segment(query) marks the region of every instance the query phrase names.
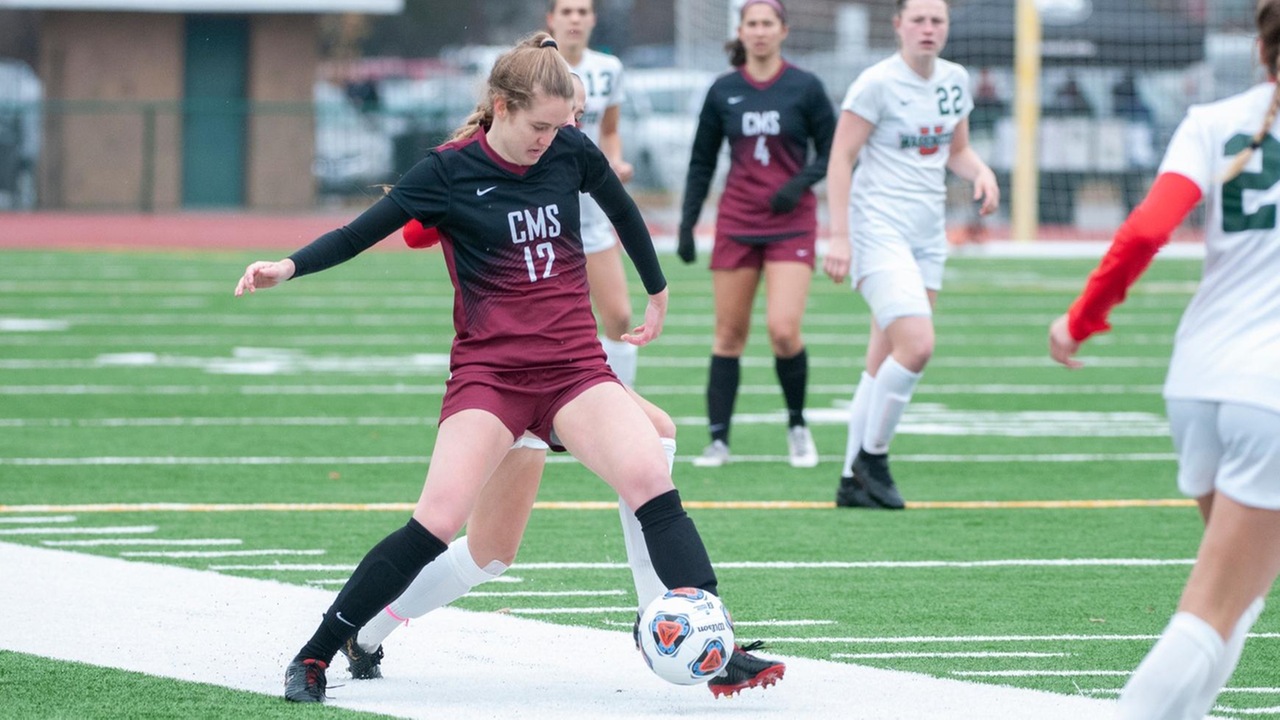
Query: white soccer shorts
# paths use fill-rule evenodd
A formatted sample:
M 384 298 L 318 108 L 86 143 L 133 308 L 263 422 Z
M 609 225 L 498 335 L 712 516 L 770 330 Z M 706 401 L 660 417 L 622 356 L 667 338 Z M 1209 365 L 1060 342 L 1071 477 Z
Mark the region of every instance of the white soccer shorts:
M 1190 497 L 1201 497 L 1216 490 L 1245 506 L 1268 510 L 1280 510 L 1280 413 L 1260 407 L 1239 404 L 1191 400 L 1168 399 L 1166 404 L 1174 447 L 1179 457 L 1178 486 L 1180 491 Z
M 853 247 L 855 272 L 851 282 L 866 300 L 879 327 L 886 328 L 895 320 L 905 317 L 931 317 L 932 311 L 926 290 L 937 291 L 941 289 L 947 254 L 945 241 L 924 246 L 911 246 L 902 240 L 870 241 L 855 238 Z

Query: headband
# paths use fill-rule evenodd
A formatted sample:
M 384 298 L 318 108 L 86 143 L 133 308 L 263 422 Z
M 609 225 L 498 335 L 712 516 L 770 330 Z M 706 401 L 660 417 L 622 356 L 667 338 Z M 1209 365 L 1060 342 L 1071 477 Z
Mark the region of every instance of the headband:
M 773 8 L 785 25 L 786 22 L 786 12 L 779 0 L 747 0 L 743 4 L 740 10 L 740 17 L 750 5 L 763 4 Z
M 551 37 L 547 37 L 542 40 L 539 47 L 544 48 L 549 47 L 558 49 L 558 45 L 556 41 Z M 765 1 L 763 0 L 755 0 L 758 1 Z

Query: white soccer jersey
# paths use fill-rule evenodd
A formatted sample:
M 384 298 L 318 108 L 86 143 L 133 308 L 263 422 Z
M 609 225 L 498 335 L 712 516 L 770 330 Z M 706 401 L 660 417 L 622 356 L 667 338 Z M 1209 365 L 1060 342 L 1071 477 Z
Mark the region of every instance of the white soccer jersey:
M 945 245 L 945 177 L 953 131 L 973 110 L 968 73 L 961 65 L 937 58 L 931 79 L 922 78 L 911 69 L 899 52 L 863 71 L 850 86 L 841 108 L 854 113 L 876 126 L 859 155 L 850 190 L 850 235 L 855 244 L 855 260 L 859 277 L 881 268 L 863 266 L 857 259 L 857 248 L 866 244 L 902 241 L 913 247 Z
M 586 92 L 585 109 L 580 122 L 580 128 L 594 143 L 599 144 L 602 120 L 605 112 L 609 107 L 620 105 L 625 99 L 622 82 L 623 68 L 621 60 L 611 55 L 586 48 L 579 63 L 570 69 L 582 79 Z M 584 245 L 588 252 L 594 252 L 611 247 L 614 243 L 613 231 L 604 213 L 588 195 L 582 194 L 581 199 L 582 230 Z
M 1275 85 L 1265 83 L 1227 99 L 1191 108 L 1170 142 L 1159 171 L 1181 174 L 1200 186 L 1207 206 L 1205 233 L 1206 252 L 1202 280 L 1179 325 L 1165 391 L 1166 398 L 1221 401 L 1263 406 L 1280 413 L 1280 232 L 1277 228 L 1277 207 L 1280 203 L 1280 140 L 1269 134 L 1238 177 L 1222 185 L 1220 179 L 1235 152 L 1247 146 L 1267 111 Z

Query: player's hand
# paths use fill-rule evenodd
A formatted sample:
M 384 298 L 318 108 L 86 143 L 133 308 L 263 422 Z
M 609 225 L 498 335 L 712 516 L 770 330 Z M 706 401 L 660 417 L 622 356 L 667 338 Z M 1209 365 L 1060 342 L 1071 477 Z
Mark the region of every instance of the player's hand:
M 693 263 L 696 259 L 696 248 L 695 243 L 694 230 L 692 226 L 686 226 L 682 224 L 678 231 L 678 235 L 677 254 L 681 260 L 687 264 Z
M 661 292 L 650 296 L 645 311 L 643 324 L 634 328 L 631 332 L 622 335 L 622 340 L 636 346 L 642 346 L 654 340 L 661 334 L 667 310 L 668 300 L 668 291 L 665 287 Z
M 974 193 L 973 198 L 975 202 L 980 202 L 979 213 L 984 216 L 992 214 L 999 208 L 1000 196 L 999 186 L 992 170 L 987 169 L 978 175 L 974 182 Z
M 770 207 L 773 213 L 778 214 L 783 214 L 788 213 L 795 209 L 804 193 L 805 187 L 794 186 L 789 182 L 781 187 L 770 199 Z
M 827 253 L 823 263 L 823 271 L 837 284 L 843 283 L 848 276 L 851 264 L 851 243 L 847 235 L 831 236 L 828 242 Z
M 1073 357 L 1079 350 L 1081 343 L 1073 338 L 1069 331 L 1068 324 L 1068 316 L 1064 314 L 1053 321 L 1049 327 L 1049 350 L 1052 358 L 1069 369 L 1078 369 L 1084 366 L 1083 362 Z
M 238 297 L 247 292 L 252 293 L 259 289 L 268 289 L 286 281 L 295 274 L 296 268 L 292 260 L 287 259 L 275 262 L 258 261 L 249 265 L 238 282 L 233 295 Z
M 634 178 L 634 165 L 625 161 L 619 161 L 610 165 L 622 183 L 628 183 Z

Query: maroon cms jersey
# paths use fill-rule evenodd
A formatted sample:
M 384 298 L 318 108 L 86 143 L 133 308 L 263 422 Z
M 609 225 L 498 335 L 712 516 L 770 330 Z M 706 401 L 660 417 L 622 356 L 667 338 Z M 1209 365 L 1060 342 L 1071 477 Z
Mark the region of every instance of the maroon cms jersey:
M 579 193 L 598 189 L 611 171 L 603 154 L 576 129 L 562 129 L 535 166 L 517 166 L 502 159 L 489 145 L 483 131 L 430 152 L 390 192 L 388 196 L 416 220 L 439 229 L 446 261 L 455 289 L 452 370 L 500 371 L 564 367 L 576 363 L 605 363 L 590 304 L 584 253 L 579 231 Z
M 818 77 L 785 62 L 778 74 L 766 82 L 757 82 L 740 69 L 721 76 L 710 87 L 702 109 L 690 162 L 683 217 L 691 226 L 699 213 L 713 175 L 720 146 L 725 139 L 729 141 L 731 164 L 717 215 L 717 232 L 737 237 L 788 237 L 816 231 L 816 198 L 808 188 L 824 177 L 835 124 L 834 110 Z M 770 201 L 784 185 L 799 182 L 799 202 L 789 212 L 772 212 Z M 809 160 L 811 142 L 817 156 Z

